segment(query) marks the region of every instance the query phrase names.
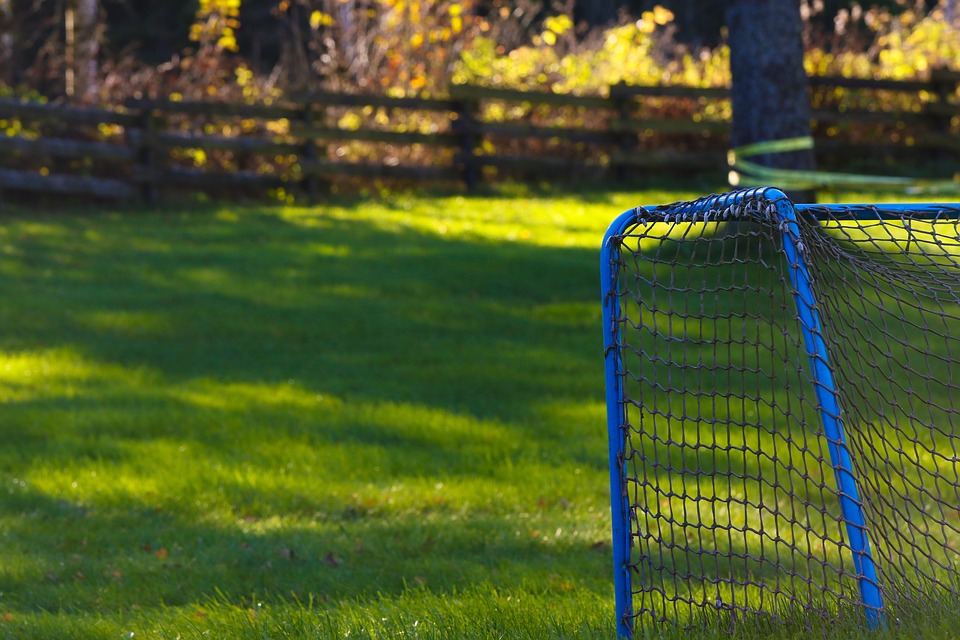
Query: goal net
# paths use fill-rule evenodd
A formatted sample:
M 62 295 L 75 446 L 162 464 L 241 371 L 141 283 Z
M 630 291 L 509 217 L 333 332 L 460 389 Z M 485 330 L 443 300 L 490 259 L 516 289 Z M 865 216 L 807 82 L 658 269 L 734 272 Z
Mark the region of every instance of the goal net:
M 875 626 L 892 617 L 920 615 L 938 602 L 958 602 L 960 547 L 960 205 L 794 205 L 779 191 L 767 187 L 626 212 L 610 226 L 601 256 L 618 632 L 624 635 L 648 625 L 726 629 L 776 623 L 822 628 L 824 623 Z

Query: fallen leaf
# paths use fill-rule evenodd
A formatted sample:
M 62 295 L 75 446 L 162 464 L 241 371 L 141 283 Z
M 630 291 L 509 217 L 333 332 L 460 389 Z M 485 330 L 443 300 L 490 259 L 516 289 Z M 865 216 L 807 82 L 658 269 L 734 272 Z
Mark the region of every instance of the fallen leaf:
M 5 622 L 9 622 L 13 621 L 13 617 L 11 613 L 9 612 L 5 612 L 2 614 L 2 618 Z
M 334 556 L 332 552 L 326 555 L 323 559 L 324 564 L 332 567 L 336 567 L 342 564 L 342 560 Z
M 162 547 L 156 551 L 155 556 L 160 559 L 165 559 L 169 556 L 169 552 L 168 551 L 165 547 Z

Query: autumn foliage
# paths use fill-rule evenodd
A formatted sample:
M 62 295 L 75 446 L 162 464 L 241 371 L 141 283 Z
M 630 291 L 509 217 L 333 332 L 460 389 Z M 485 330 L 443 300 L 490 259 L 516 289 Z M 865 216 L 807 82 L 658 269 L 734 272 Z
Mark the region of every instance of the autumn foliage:
M 188 46 L 168 62 L 147 65 L 129 50 L 115 51 L 104 41 L 98 49 L 97 95 L 103 104 L 134 95 L 256 100 L 308 89 L 322 89 L 401 96 L 445 93 L 451 83 L 469 82 L 496 86 L 594 94 L 617 82 L 644 84 L 667 83 L 718 86 L 729 81 L 726 47 L 700 48 L 678 41 L 677 16 L 660 5 L 637 16 L 622 15 L 618 25 L 591 29 L 573 21 L 573 3 L 511 2 L 496 0 L 277 0 L 271 16 L 283 33 L 273 68 L 262 68 L 246 58 L 240 46 L 243 29 L 257 26 L 242 24 L 242 0 L 199 0 L 187 38 Z M 801 2 L 806 23 L 807 67 L 810 73 L 882 78 L 921 77 L 933 67 L 956 67 L 960 58 L 960 28 L 946 20 L 943 6 L 926 12 L 912 5 L 899 13 L 853 4 L 837 13 L 829 30 L 815 19 L 823 2 Z M 46 42 L 31 59 L 18 60 L 30 69 L 6 77 L 4 93 L 38 91 L 50 98 L 60 97 L 64 62 L 61 31 L 50 31 Z

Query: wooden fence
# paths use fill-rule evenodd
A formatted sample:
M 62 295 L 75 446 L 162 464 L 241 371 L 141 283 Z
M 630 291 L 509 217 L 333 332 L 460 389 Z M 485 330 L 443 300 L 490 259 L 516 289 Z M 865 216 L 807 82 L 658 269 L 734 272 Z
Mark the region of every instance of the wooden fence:
M 383 179 L 460 182 L 470 189 L 482 181 L 504 176 L 627 180 L 650 173 L 723 171 L 729 144 L 729 90 L 680 86 L 612 86 L 607 96 L 576 96 L 457 85 L 444 97 L 393 97 L 328 93 L 303 94 L 284 104 L 237 104 L 134 99 L 112 111 L 0 99 L 0 190 L 34 192 L 155 202 L 164 190 L 298 194 L 315 198 L 337 181 Z M 915 157 L 956 164 L 960 156 L 960 72 L 935 71 L 927 81 L 882 81 L 828 77 L 810 77 L 814 129 L 820 165 L 841 168 L 872 161 L 913 165 Z

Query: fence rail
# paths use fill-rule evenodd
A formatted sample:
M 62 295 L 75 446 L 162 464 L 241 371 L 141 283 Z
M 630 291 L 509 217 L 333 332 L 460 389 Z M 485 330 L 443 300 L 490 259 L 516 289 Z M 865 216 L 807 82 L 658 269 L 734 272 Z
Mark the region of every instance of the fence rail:
M 639 172 L 723 170 L 729 141 L 729 89 L 682 86 L 635 86 L 620 84 L 609 88 L 608 96 L 586 96 L 457 85 L 444 97 L 395 97 L 313 92 L 294 96 L 285 104 L 245 104 L 134 99 L 113 110 L 0 100 L 0 127 L 8 132 L 0 141 L 0 189 L 123 199 L 140 198 L 151 204 L 164 189 L 257 191 L 275 188 L 316 197 L 330 181 L 362 178 L 462 182 L 471 188 L 484 179 L 506 175 L 608 177 L 627 179 Z M 809 79 L 818 152 L 825 163 L 880 157 L 902 162 L 911 154 L 956 161 L 960 155 L 960 73 L 938 70 L 927 80 L 892 81 L 817 76 Z

